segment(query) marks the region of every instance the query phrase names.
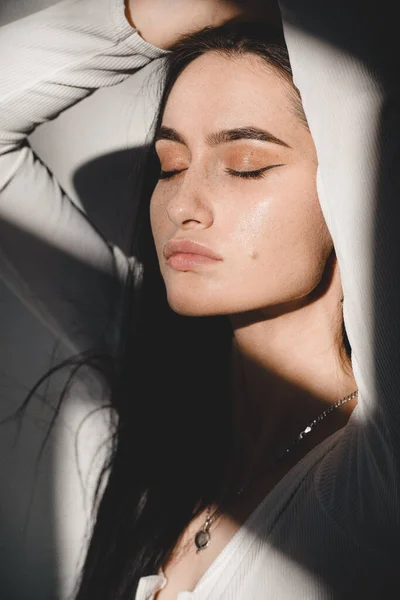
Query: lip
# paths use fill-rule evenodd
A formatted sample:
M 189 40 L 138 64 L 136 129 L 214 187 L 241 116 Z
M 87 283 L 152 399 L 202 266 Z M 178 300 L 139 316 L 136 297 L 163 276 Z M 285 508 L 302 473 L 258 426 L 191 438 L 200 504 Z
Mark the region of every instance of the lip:
M 175 239 L 167 242 L 164 247 L 163 252 L 165 258 L 168 265 L 177 270 L 188 270 L 194 267 L 222 261 L 222 257 L 215 252 L 209 247 L 201 243 L 186 239 Z

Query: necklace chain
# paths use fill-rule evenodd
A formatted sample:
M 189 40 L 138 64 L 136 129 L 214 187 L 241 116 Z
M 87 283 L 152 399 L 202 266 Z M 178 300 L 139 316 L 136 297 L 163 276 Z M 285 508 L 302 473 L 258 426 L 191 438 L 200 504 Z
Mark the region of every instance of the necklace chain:
M 285 456 L 307 436 L 315 427 L 319 423 L 327 416 L 337 408 L 356 397 L 358 394 L 358 389 L 328 407 L 318 416 L 313 420 L 308 423 L 304 430 L 302 430 L 292 443 L 271 462 L 274 464 L 280 460 Z M 198 553 L 208 547 L 211 541 L 211 537 L 210 528 L 214 521 L 217 513 L 211 514 L 208 508 L 205 522 L 195 535 L 194 542 L 197 549 L 196 552 Z M 242 494 L 245 488 L 243 485 L 236 493 L 236 497 Z

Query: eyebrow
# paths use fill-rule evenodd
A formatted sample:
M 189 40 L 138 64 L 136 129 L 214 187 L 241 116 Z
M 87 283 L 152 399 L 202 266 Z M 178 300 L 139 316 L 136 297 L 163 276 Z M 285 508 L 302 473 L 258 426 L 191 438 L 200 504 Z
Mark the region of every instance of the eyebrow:
M 206 139 L 207 143 L 213 147 L 222 144 L 244 139 L 247 140 L 253 140 L 276 144 L 284 147 L 291 148 L 291 146 L 284 141 L 278 138 L 269 132 L 256 127 L 249 126 L 219 131 L 208 135 Z M 172 128 L 164 126 L 161 126 L 156 135 L 155 141 L 162 140 L 168 140 L 187 145 L 184 139 L 177 131 Z

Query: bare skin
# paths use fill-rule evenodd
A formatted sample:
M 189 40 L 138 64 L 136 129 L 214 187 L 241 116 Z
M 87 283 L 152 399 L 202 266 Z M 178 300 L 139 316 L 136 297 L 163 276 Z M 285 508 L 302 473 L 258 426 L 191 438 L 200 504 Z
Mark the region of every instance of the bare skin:
M 160 139 L 155 143 L 162 170 L 173 174 L 159 181 L 151 201 L 152 230 L 170 305 L 177 312 L 188 315 L 229 315 L 235 335 L 233 358 L 237 433 L 240 456 L 237 486 L 241 484 L 241 476 L 255 469 L 256 475 L 246 486 L 246 492 L 233 502 L 212 529 L 212 545 L 197 555 L 192 536 L 205 520 L 204 513 L 185 532 L 165 570 L 169 583 L 157 596 L 157 600 L 171 600 L 180 591 L 194 589 L 201 577 L 251 512 L 265 496 L 308 451 L 345 424 L 355 405 L 356 399 L 333 412 L 305 442 L 274 468 L 261 470 L 266 458 L 290 443 L 307 424 L 328 406 L 356 389 L 354 377 L 349 364 L 344 363 L 339 351 L 342 286 L 332 241 L 321 212 L 316 189 L 316 152 L 310 133 L 295 113 L 286 82 L 253 55 L 233 59 L 210 52 L 189 65 L 177 81 L 167 102 L 162 125 L 177 133 L 180 140 Z M 179 270 L 170 265 L 164 255 L 165 245 L 171 240 L 189 239 L 208 246 L 219 256 L 220 260 Z M 244 139 L 216 144 L 209 143 L 211 134 L 241 127 L 256 127 L 269 132 L 285 144 Z M 262 177 L 248 179 L 237 176 L 238 172 L 254 171 L 270 166 Z

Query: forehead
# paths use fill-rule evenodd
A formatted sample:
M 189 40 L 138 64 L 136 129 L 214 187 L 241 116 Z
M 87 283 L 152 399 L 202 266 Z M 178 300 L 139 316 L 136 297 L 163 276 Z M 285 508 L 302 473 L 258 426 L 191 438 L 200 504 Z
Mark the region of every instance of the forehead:
M 165 107 L 162 124 L 187 134 L 193 132 L 206 134 L 213 131 L 251 125 L 264 126 L 274 133 L 293 137 L 300 126 L 299 120 L 295 114 L 292 92 L 289 83 L 262 59 L 254 55 L 249 54 L 239 57 L 229 57 L 213 52 L 209 52 L 190 63 L 179 77 L 173 87 Z

